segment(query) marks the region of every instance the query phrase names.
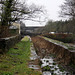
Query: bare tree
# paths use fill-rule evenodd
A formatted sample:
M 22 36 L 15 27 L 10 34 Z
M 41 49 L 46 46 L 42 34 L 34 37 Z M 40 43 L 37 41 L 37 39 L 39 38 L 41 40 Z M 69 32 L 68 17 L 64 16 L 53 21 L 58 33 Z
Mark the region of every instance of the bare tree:
M 75 0 L 65 0 L 64 4 L 61 5 L 61 9 L 60 16 L 65 17 L 67 17 L 71 19 L 75 19 Z
M 21 19 L 28 20 L 34 20 L 32 21 L 36 20 L 34 18 L 40 19 L 42 14 L 44 14 L 43 10 L 41 6 L 40 7 L 33 4 L 29 6 L 28 6 L 26 2 L 22 3 L 17 0 L 1 0 L 0 2 L 1 6 L 0 11 L 1 11 L 0 15 L 1 21 L 1 25 L 10 25 L 11 23 L 12 22 L 17 21 Z

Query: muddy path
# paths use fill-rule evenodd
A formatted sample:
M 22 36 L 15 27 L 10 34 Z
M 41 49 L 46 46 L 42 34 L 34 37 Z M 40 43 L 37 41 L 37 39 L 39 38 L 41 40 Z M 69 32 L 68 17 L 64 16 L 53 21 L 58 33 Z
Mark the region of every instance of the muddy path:
M 46 63 L 47 65 L 46 66 L 48 68 L 47 66 L 48 65 L 50 67 L 48 64 L 50 64 L 48 62 L 50 62 L 50 61 L 48 61 L 49 59 L 52 59 L 54 62 L 52 64 L 55 64 L 55 62 L 57 62 L 57 64 L 56 65 L 59 65 L 60 68 L 65 69 L 65 71 L 66 73 L 62 72 L 62 73 L 64 73 L 64 74 L 60 74 L 61 73 L 61 71 L 60 72 L 58 71 L 59 72 L 59 74 L 49 74 L 50 71 L 48 71 L 48 73 L 49 75 L 75 75 L 75 69 L 69 65 L 69 64 L 73 63 L 73 66 L 75 66 L 74 64 L 74 61 L 75 61 L 74 57 L 73 57 L 75 53 L 73 53 L 62 47 L 52 43 L 52 42 L 50 42 L 42 38 L 42 37 L 38 37 L 36 36 L 36 37 L 31 37 L 34 46 L 37 54 L 37 53 L 41 60 L 42 60 L 42 62 L 45 65 L 45 62 L 47 62 L 47 63 Z M 43 62 L 43 59 L 46 59 L 46 60 L 44 60 L 44 62 Z M 53 69 L 56 69 L 56 68 L 53 68 Z M 43 75 L 46 75 L 46 74 L 43 74 Z M 60 65 L 62 66 L 60 67 Z M 45 58 L 45 57 L 47 57 Z M 59 68 L 58 69 L 59 70 Z M 50 58 L 49 58 L 50 57 Z M 47 59 L 48 59 L 48 60 Z M 47 60 L 47 61 L 46 61 Z M 48 63 L 48 64 L 47 63 Z M 44 66 L 45 67 L 45 66 Z M 55 67 L 55 66 L 54 67 Z M 58 66 L 57 66 L 58 67 Z M 69 72 L 69 73 L 68 73 Z

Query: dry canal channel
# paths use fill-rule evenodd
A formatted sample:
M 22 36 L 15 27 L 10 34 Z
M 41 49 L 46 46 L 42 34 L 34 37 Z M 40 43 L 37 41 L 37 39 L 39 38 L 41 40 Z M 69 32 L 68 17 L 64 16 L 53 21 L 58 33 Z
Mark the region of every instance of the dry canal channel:
M 65 52 L 60 51 L 62 52 L 57 52 L 59 48 L 62 48 L 60 50 L 64 49 L 64 48 L 55 46 L 55 49 L 52 43 L 52 45 L 50 43 L 50 42 L 44 39 L 45 38 L 37 37 L 33 37 L 31 38 L 30 39 L 32 44 L 31 45 L 31 58 L 30 56 L 31 61 L 29 63 L 29 68 L 31 68 L 38 71 L 42 72 L 42 75 L 75 75 L 74 72 L 75 72 L 74 69 L 66 69 L 68 68 L 64 65 L 68 65 L 70 61 L 69 57 L 68 59 L 67 57 L 68 60 L 65 61 L 66 58 L 65 57 L 63 58 L 61 57 L 66 54 L 62 54 Z M 55 55 L 54 49 L 56 52 L 57 53 L 59 53 Z M 51 45 L 51 47 L 50 49 L 50 44 Z

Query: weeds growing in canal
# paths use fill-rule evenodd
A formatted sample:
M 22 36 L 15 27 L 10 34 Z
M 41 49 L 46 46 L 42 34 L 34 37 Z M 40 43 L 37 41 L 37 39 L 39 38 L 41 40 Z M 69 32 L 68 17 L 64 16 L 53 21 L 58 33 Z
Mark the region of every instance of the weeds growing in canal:
M 51 71 L 50 67 L 48 65 L 46 66 L 45 66 L 41 69 L 44 71 Z
M 66 70 L 60 65 L 58 65 L 59 68 L 61 72 L 64 72 Z

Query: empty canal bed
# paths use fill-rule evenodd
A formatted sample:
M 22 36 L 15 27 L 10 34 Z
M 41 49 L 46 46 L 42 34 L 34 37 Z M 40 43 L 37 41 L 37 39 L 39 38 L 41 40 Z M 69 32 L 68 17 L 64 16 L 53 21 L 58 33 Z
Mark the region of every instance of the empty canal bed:
M 66 74 L 70 75 L 70 73 L 66 71 L 62 70 L 59 69 L 59 65 L 55 62 L 53 57 L 51 56 L 53 55 L 49 55 L 45 56 L 42 58 L 39 56 L 38 56 L 34 47 L 32 43 L 31 48 L 31 58 L 30 56 L 31 61 L 29 63 L 29 68 L 31 68 L 35 70 L 39 71 L 43 74 L 41 75 L 68 75 Z M 40 64 L 40 65 L 39 66 L 39 64 Z
M 75 58 L 73 61 L 72 59 L 75 57 L 71 57 L 71 55 L 73 55 L 70 51 L 63 46 L 57 45 L 59 44 L 53 43 L 51 42 L 46 39 L 45 39 L 42 37 L 36 36 L 38 37 L 32 37 L 33 46 L 37 55 L 37 59 L 38 58 L 41 69 L 42 75 L 75 75 L 75 67 L 74 69 L 75 64 L 74 62 Z

